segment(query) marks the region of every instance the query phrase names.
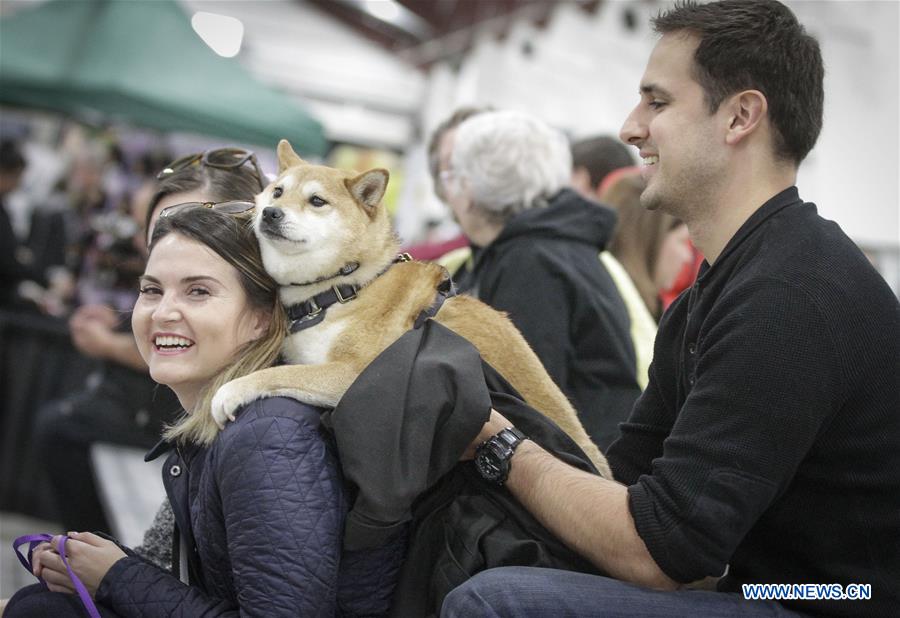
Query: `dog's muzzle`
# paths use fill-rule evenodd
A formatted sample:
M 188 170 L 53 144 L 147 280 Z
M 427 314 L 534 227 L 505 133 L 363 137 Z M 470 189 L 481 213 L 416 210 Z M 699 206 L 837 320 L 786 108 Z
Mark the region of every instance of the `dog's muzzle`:
M 282 209 L 274 207 L 267 207 L 262 210 L 259 226 L 259 231 L 268 237 L 274 238 L 287 239 L 280 229 L 285 219 L 285 214 Z
M 284 213 L 282 209 L 274 207 L 265 207 L 262 212 L 262 219 L 264 224 L 277 225 L 284 219 Z

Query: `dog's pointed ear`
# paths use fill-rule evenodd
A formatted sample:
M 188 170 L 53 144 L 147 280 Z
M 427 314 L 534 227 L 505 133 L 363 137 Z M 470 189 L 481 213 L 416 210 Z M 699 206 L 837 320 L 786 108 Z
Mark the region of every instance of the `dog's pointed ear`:
M 350 193 L 369 215 L 373 216 L 384 195 L 389 179 L 389 173 L 386 169 L 377 168 L 358 175 L 350 179 L 345 179 L 345 184 Z
M 277 154 L 279 166 L 279 174 L 289 168 L 301 165 L 306 165 L 306 162 L 297 155 L 286 138 L 279 141 L 277 148 Z

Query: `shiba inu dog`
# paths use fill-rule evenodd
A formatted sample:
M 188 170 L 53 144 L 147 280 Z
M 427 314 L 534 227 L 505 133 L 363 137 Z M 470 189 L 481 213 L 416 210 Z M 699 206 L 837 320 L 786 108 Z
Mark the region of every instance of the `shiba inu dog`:
M 606 478 L 613 478 L 604 457 L 589 438 L 570 403 L 549 376 L 536 355 L 505 315 L 466 295 L 448 297 L 442 304 L 435 303 L 449 282 L 444 269 L 434 264 L 412 261 L 395 263 L 399 244 L 381 201 L 389 178 L 387 170 L 375 169 L 359 174 L 305 163 L 284 139 L 278 145 L 279 176 L 258 197 L 254 225 L 266 269 L 281 286 L 280 296 L 291 320 L 290 332 L 283 346 L 284 365 L 259 371 L 226 384 L 213 397 L 212 414 L 221 427 L 238 407 L 261 396 L 288 396 L 316 406 L 334 407 L 361 372 L 378 355 L 422 318 L 437 310 L 434 319 L 471 342 L 487 362 L 500 372 L 519 392 L 529 404 L 557 423 L 587 454 Z

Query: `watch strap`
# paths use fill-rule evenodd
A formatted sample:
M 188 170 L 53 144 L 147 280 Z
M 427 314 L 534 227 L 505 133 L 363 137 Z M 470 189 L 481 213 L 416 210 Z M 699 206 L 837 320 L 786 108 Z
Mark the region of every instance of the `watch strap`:
M 515 427 L 510 426 L 500 431 L 494 436 L 499 440 L 501 440 L 514 452 L 521 442 L 528 438 L 523 433 Z
M 514 427 L 507 427 L 502 430 L 481 444 L 476 451 L 476 460 L 479 464 L 478 469 L 483 478 L 497 485 L 503 485 L 509 476 L 510 461 L 516 449 L 527 437 L 520 431 Z

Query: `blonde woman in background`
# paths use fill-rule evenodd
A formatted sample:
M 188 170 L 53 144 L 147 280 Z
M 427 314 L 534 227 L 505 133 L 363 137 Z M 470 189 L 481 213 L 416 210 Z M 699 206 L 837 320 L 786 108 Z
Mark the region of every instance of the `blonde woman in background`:
M 683 222 L 663 212 L 644 208 L 640 203 L 640 195 L 644 188 L 644 182 L 637 168 L 624 168 L 612 173 L 601 193 L 600 198 L 603 203 L 614 207 L 618 213 L 618 222 L 608 249 L 618 260 L 628 273 L 654 320 L 658 323 L 663 311 L 660 293 L 672 287 L 683 266 L 693 259 L 687 227 Z
M 649 210 L 640 205 L 640 195 L 645 185 L 637 167 L 627 167 L 612 172 L 600 187 L 599 196 L 602 202 L 617 209 L 618 221 L 607 251 L 601 254 L 601 259 L 614 278 L 628 309 L 637 360 L 637 377 L 642 389 L 646 386 L 658 321 L 663 311 L 660 293 L 672 286 L 684 265 L 692 260 L 693 256 L 690 246 L 687 227 L 679 220 L 658 210 Z M 609 259 L 610 253 L 615 259 Z

